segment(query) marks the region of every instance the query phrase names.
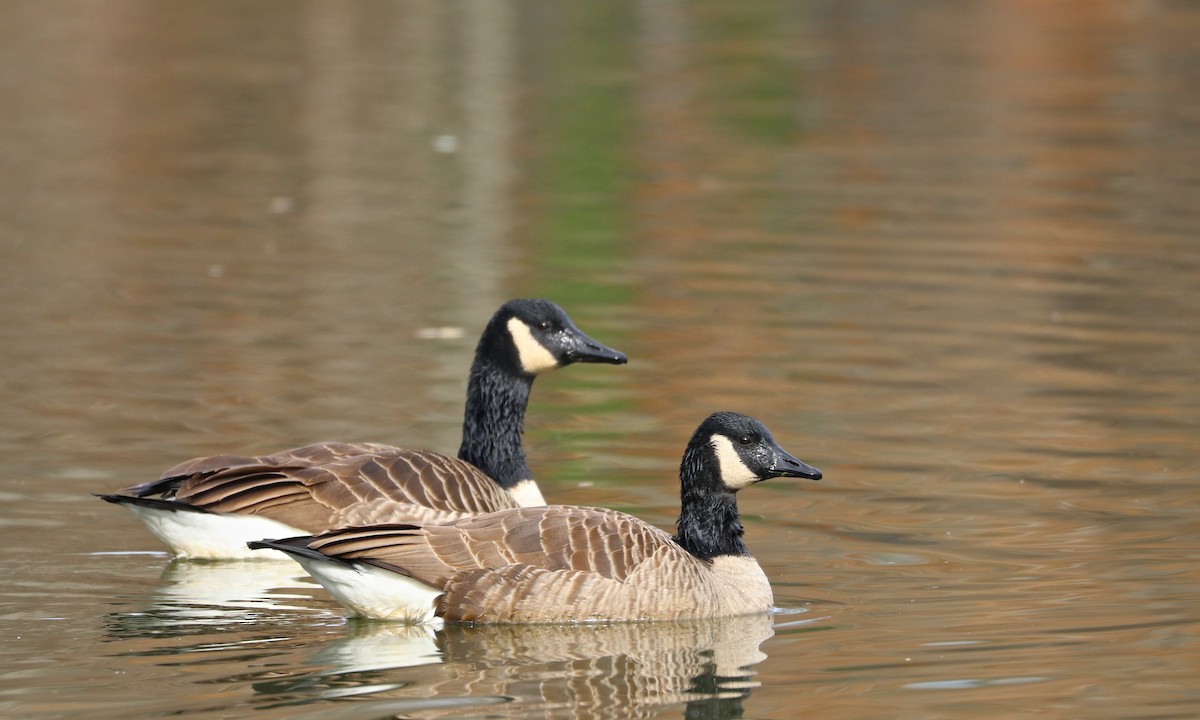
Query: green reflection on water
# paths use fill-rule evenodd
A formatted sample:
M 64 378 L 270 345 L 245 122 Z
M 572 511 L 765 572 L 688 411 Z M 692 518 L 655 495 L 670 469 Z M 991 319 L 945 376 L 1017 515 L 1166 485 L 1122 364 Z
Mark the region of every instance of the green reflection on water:
M 534 286 L 539 293 L 554 297 L 571 308 L 629 303 L 633 295 L 627 284 L 614 282 L 629 261 L 633 245 L 628 211 L 633 169 L 630 153 L 633 118 L 633 17 L 630 3 L 590 3 L 562 12 L 560 41 L 548 48 L 545 64 L 549 71 L 544 93 L 530 111 L 547 120 L 531 143 L 536 148 L 530 176 L 534 194 L 543 206 L 531 229 Z
M 624 280 L 635 249 L 630 212 L 633 181 L 634 75 L 635 30 L 632 4 L 621 2 L 564 6 L 554 11 L 556 41 L 546 43 L 536 63 L 545 76 L 525 112 L 533 131 L 527 178 L 535 203 L 528 227 L 529 267 L 526 293 L 556 299 L 586 332 L 602 342 L 626 351 L 629 334 L 619 323 L 597 324 L 598 320 L 635 301 L 631 284 Z M 594 460 L 617 434 L 611 426 L 579 431 L 581 417 L 606 417 L 633 404 L 630 396 L 612 391 L 613 386 L 630 381 L 629 368 L 588 368 L 554 375 L 553 392 L 570 393 L 571 403 L 537 403 L 536 398 L 530 412 L 541 417 L 529 423 L 536 444 L 556 454 L 532 458 L 540 481 L 551 486 L 589 480 L 594 473 Z
M 699 55 L 706 84 L 705 101 L 716 122 L 743 141 L 777 145 L 794 142 L 799 125 L 797 121 L 797 68 L 794 25 L 790 4 L 770 2 L 748 4 L 738 3 L 708 2 L 701 6 L 695 17 L 701 44 L 707 51 Z

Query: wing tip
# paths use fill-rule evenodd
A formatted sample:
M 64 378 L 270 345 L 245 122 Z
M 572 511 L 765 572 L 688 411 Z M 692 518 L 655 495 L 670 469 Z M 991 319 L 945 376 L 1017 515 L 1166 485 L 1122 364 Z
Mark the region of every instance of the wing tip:
M 277 539 L 265 539 L 247 542 L 247 547 L 252 550 L 276 550 L 298 559 L 302 558 L 335 563 L 351 566 L 355 565 L 353 561 L 328 555 L 307 546 L 316 538 L 312 536 L 296 536 L 296 537 Z
M 92 495 L 110 503 L 121 505 L 128 505 L 175 512 L 183 511 L 185 512 L 210 513 L 210 510 L 178 501 L 124 494 L 120 493 L 92 493 Z

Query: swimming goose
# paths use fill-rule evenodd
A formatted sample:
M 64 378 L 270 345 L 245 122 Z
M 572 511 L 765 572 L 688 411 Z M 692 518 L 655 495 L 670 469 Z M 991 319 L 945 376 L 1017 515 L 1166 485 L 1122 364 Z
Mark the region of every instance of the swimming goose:
M 735 494 L 744 487 L 772 477 L 820 478 L 822 473 L 782 450 L 763 424 L 749 416 L 724 412 L 712 415 L 698 427 L 687 446 L 680 466 L 681 512 L 673 536 L 630 515 L 606 509 L 569 506 L 509 509 L 462 519 L 444 525 L 396 524 L 341 529 L 320 535 L 251 543 L 252 547 L 277 549 L 289 554 L 355 616 L 411 622 L 537 623 L 612 620 L 670 620 L 741 614 L 770 610 L 774 598 L 765 574 L 744 545 Z
M 624 364 L 627 356 L 595 341 L 577 329 L 563 310 L 547 300 L 513 300 L 503 305 L 490 320 L 479 339 L 469 377 L 461 446 L 455 459 L 434 452 L 406 450 L 384 444 L 325 442 L 258 457 L 223 455 L 193 459 L 167 470 L 160 478 L 99 497 L 128 507 L 177 556 L 197 558 L 244 558 L 276 554 L 248 550 L 249 540 L 322 532 L 336 527 L 388 522 L 438 522 L 501 509 L 546 504 L 527 466 L 521 439 L 525 412 L 533 380 L 540 373 L 577 362 Z

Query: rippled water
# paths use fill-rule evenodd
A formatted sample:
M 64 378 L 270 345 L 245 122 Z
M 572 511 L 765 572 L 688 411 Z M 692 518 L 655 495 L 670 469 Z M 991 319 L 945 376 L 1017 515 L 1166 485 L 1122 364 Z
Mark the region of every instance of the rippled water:
M 164 717 L 349 718 L 422 717 L 1191 718 L 1200 713 L 1200 384 L 1200 194 L 1200 10 L 1185 2 L 943 3 L 382 3 L 121 2 L 0 5 L 0 240 L 6 271 L 0 286 L 0 534 L 6 551 L 0 562 L 0 718 Z M 677 460 L 694 426 L 713 409 L 735 409 L 763 418 L 784 447 L 826 471 L 821 483 L 771 481 L 742 493 L 748 544 L 774 583 L 779 614 L 687 624 L 425 630 L 351 622 L 291 563 L 172 563 L 132 517 L 89 496 L 155 475 L 183 458 L 223 451 L 267 451 L 323 439 L 376 440 L 454 452 L 471 349 L 483 322 L 505 298 L 552 296 L 594 337 L 630 353 L 630 366 L 569 368 L 536 383 L 525 436 L 533 467 L 551 501 L 617 507 L 669 528 L 677 509 Z

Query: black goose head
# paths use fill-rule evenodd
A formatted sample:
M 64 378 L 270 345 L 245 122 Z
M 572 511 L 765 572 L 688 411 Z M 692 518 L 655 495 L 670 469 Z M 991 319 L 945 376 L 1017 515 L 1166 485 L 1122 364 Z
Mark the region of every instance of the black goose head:
M 580 331 L 562 309 L 551 301 L 539 299 L 517 299 L 505 303 L 490 320 L 481 337 L 476 356 L 487 356 L 510 371 L 523 375 L 530 376 L 578 362 L 591 363 L 623 364 L 627 362 L 626 354 L 601 344 Z
M 818 480 L 823 476 L 819 470 L 799 460 L 781 448 L 764 425 L 754 418 L 731 412 L 720 412 L 712 415 L 701 424 L 688 446 L 696 449 L 693 462 L 707 463 L 711 469 L 710 473 L 693 472 L 693 476 L 708 475 L 727 491 L 735 492 L 749 485 L 774 477 L 796 477 Z
M 674 540 L 693 556 L 706 560 L 725 555 L 750 555 L 742 541 L 743 531 L 736 503 L 736 491 L 751 484 L 774 477 L 797 477 L 821 479 L 820 471 L 800 461 L 779 447 L 765 426 L 754 418 L 730 412 L 721 412 L 712 415 L 701 424 L 693 435 L 684 454 L 680 470 L 681 494 L 681 511 Z

